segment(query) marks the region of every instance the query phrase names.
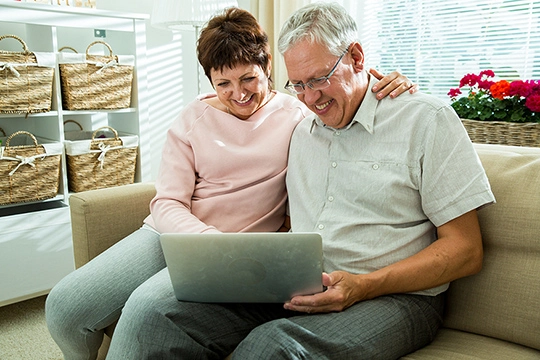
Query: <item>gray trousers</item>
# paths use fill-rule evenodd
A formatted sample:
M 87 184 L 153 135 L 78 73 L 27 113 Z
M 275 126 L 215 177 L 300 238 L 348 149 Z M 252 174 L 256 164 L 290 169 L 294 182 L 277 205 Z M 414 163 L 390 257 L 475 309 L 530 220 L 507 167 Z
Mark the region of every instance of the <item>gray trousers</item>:
M 51 291 L 46 300 L 45 310 L 47 325 L 50 333 L 63 353 L 65 360 L 79 360 L 96 359 L 99 348 L 102 344 L 105 328 L 115 322 L 120 316 L 123 307 L 134 290 L 166 266 L 159 241 L 159 235 L 152 231 L 145 229 L 139 229 L 60 281 Z
M 232 352 L 235 359 L 396 359 L 430 343 L 442 322 L 443 296 L 392 295 L 358 303 L 342 312 L 312 315 L 301 314 L 284 310 L 281 304 L 208 304 L 180 302 L 174 297 L 170 280 L 163 259 L 157 235 L 147 230 L 139 230 L 60 282 L 49 295 L 46 308 L 48 325 L 52 335 L 67 359 L 95 359 L 103 334 L 102 330 L 121 315 L 106 359 L 222 359 Z

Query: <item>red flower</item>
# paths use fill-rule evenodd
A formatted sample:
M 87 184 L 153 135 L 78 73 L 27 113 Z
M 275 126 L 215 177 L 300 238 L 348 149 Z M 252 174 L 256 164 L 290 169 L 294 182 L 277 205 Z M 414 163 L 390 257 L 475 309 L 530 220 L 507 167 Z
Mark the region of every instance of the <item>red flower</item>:
M 495 84 L 495 82 L 490 80 L 482 80 L 478 82 L 478 87 L 479 89 L 488 90 L 492 87 L 491 86 Z
M 533 88 L 533 84 L 529 81 L 515 80 L 510 83 L 509 94 L 509 96 L 516 96 L 525 97 L 525 98 L 531 95 Z
M 485 76 L 484 75 L 489 78 L 491 78 L 495 76 L 495 73 L 491 70 L 484 70 L 479 73 L 480 78 L 481 77 Z
M 452 98 L 454 98 L 463 93 L 461 91 L 459 88 L 454 88 L 456 89 L 450 89 L 450 91 L 446 94 L 448 95 Z
M 540 94 L 533 94 L 535 95 L 531 95 L 526 99 L 525 106 L 531 110 L 531 111 L 536 113 L 540 113 Z
M 509 96 L 510 83 L 508 81 L 504 80 L 500 80 L 491 86 L 489 89 L 493 97 L 503 101 L 504 97 Z
M 529 80 L 527 81 L 531 87 L 532 90 L 531 91 L 532 94 L 540 94 L 540 80 Z
M 477 84 L 480 79 L 480 76 L 473 74 L 466 74 L 461 80 L 459 86 L 460 88 L 467 85 L 469 86 L 473 86 Z

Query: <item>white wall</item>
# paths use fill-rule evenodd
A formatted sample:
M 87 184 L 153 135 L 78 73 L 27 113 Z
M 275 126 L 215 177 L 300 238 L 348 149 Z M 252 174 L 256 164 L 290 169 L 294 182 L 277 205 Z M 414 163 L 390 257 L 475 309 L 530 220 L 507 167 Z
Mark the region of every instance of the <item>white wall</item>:
M 146 43 L 147 47 L 149 111 L 152 169 L 152 181 L 157 176 L 165 134 L 171 123 L 175 119 L 182 108 L 197 96 L 197 62 L 195 44 L 195 31 L 185 31 L 173 32 L 159 29 L 152 27 L 148 19 L 147 24 L 147 36 Z M 150 15 L 152 11 L 153 1 L 145 0 L 96 0 L 97 9 L 109 10 L 121 12 L 145 14 Z M 212 88 L 201 70 L 201 76 L 202 92 L 212 92 Z M 241 8 L 249 9 L 249 0 L 239 0 L 238 3 Z

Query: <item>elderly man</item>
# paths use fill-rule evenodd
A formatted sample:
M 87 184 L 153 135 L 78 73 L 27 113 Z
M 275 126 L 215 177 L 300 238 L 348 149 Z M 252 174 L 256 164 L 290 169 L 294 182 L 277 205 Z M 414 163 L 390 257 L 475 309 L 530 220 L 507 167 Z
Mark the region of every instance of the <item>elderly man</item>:
M 308 106 L 315 114 L 298 124 L 291 141 L 287 179 L 292 232 L 316 231 L 322 234 L 325 264 L 323 283 L 328 289 L 319 294 L 294 298 L 285 305 L 286 309 L 313 315 L 289 319 L 285 325 L 267 327 L 266 336 L 275 338 L 274 334 L 287 334 L 277 340 L 295 348 L 307 349 L 321 358 L 395 359 L 430 343 L 442 321 L 444 294 L 450 281 L 479 272 L 482 265 L 482 241 L 475 209 L 495 201 L 484 171 L 459 119 L 450 106 L 426 94 L 405 94 L 397 98 L 378 101 L 369 90 L 374 80 L 365 70 L 363 49 L 356 39 L 357 31 L 355 21 L 338 4 L 313 4 L 300 9 L 290 17 L 281 30 L 278 48 L 284 57 L 289 79 L 286 88 Z

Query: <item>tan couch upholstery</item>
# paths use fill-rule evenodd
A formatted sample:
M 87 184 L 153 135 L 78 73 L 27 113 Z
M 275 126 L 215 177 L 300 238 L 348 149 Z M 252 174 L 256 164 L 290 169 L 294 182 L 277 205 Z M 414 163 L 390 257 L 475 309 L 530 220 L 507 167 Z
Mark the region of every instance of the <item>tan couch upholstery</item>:
M 497 203 L 480 210 L 479 214 L 484 242 L 484 265 L 482 271 L 476 275 L 455 281 L 451 284 L 447 297 L 447 311 L 443 325 L 432 344 L 404 357 L 409 360 L 432 359 L 496 359 L 501 360 L 540 359 L 540 149 L 512 147 L 493 145 L 475 145 L 490 180 Z M 143 218 L 148 214 L 148 203 L 155 192 L 152 184 L 136 184 L 132 185 L 73 194 L 70 199 L 76 263 L 79 267 L 115 242 L 141 226 Z

